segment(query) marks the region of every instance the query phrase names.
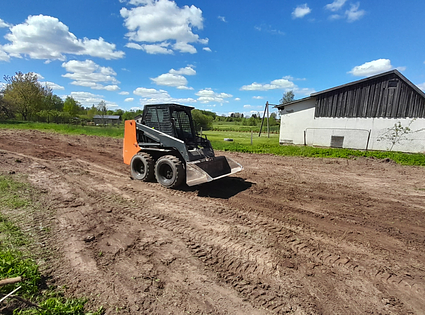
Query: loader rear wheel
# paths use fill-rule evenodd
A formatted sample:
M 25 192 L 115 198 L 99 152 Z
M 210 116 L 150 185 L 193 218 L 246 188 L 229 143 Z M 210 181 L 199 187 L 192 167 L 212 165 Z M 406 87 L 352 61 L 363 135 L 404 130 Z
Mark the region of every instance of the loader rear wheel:
M 153 180 L 154 176 L 154 161 L 151 155 L 147 153 L 144 152 L 140 152 L 133 156 L 133 157 L 130 164 L 131 170 L 131 176 L 135 179 L 145 181 L 149 181 Z
M 170 155 L 166 155 L 159 158 L 156 163 L 155 168 L 155 176 L 158 182 L 163 186 L 167 188 L 175 188 L 182 184 L 185 178 L 185 174 L 183 166 L 181 161 L 175 156 Z

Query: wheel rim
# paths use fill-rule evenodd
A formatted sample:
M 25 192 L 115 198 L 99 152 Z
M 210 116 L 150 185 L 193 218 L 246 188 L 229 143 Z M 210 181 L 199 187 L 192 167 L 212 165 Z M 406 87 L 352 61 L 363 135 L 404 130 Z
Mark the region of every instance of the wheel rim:
M 173 171 L 171 167 L 167 164 L 162 164 L 159 169 L 159 173 L 162 178 L 166 180 L 171 180 L 173 177 Z
M 133 168 L 136 173 L 140 175 L 143 175 L 145 172 L 145 166 L 143 162 L 139 159 L 137 159 L 133 164 Z

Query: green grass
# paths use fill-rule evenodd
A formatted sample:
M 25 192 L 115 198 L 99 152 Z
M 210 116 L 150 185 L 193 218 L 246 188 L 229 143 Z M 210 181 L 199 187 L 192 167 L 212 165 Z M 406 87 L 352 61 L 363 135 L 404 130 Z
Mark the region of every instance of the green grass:
M 235 132 L 229 131 L 225 132 L 221 131 L 205 131 L 204 133 L 211 142 L 214 149 L 216 150 L 264 154 L 271 154 L 285 156 L 298 156 L 309 157 L 332 158 L 343 158 L 370 157 L 378 159 L 390 159 L 398 164 L 409 165 L 425 166 L 425 155 L 418 153 L 412 154 L 399 152 L 379 151 L 366 151 L 346 149 L 325 148 L 321 148 L 306 146 L 284 145 L 279 145 L 279 134 L 271 134 L 269 139 L 265 133 L 258 137 L 258 133 L 253 133 L 253 143 L 251 146 L 251 133 Z M 224 141 L 224 138 L 233 138 L 233 142 Z
M 119 138 L 123 138 L 124 134 L 124 126 L 86 126 L 66 124 L 45 123 L 33 122 L 9 121 L 4 122 L 0 121 L 0 128 L 11 129 L 18 129 L 37 130 L 60 133 L 63 134 L 70 134 L 99 136 Z
M 32 188 L 28 185 L 18 181 L 9 176 L 0 176 L 0 279 L 13 278 L 18 276 L 22 277 L 22 281 L 18 283 L 5 285 L 0 287 L 0 293 L 5 295 L 17 288 L 22 287 L 14 294 L 38 304 L 41 308 L 14 309 L 14 314 L 30 315 L 31 314 L 74 314 L 78 315 L 91 314 L 101 314 L 102 309 L 95 313 L 86 313 L 84 310 L 85 299 L 65 299 L 61 293 L 51 288 L 47 290 L 41 290 L 42 278 L 35 260 L 34 253 L 29 249 L 33 241 L 30 236 L 22 232 L 18 225 L 21 222 L 14 222 L 13 217 L 9 218 L 7 213 L 30 211 L 36 205 L 31 198 L 34 194 L 31 193 Z M 10 303 L 11 299 L 7 299 L 5 303 Z
M 399 152 L 379 151 L 366 151 L 346 149 L 322 148 L 305 146 L 285 145 L 279 145 L 279 135 L 276 133 L 271 133 L 269 139 L 267 136 L 267 131 L 263 129 L 261 137 L 258 137 L 259 125 L 256 131 L 255 127 L 239 125 L 233 122 L 219 122 L 214 125 L 219 126 L 228 131 L 218 130 L 211 130 L 203 132 L 212 143 L 214 149 L 218 150 L 264 154 L 272 154 L 279 155 L 330 158 L 343 158 L 370 157 L 380 159 L 390 159 L 398 164 L 425 166 L 425 155 L 420 153 L 412 154 Z M 64 134 L 80 134 L 100 136 L 119 138 L 123 138 L 124 131 L 123 126 L 117 127 L 82 126 L 24 122 L 0 122 L 0 128 L 19 129 L 35 129 L 45 131 L 57 132 Z M 253 145 L 251 145 L 251 132 L 242 132 L 243 129 L 253 130 Z M 225 138 L 233 138 L 234 142 L 227 142 L 223 140 Z M 228 130 L 233 128 L 237 130 Z
M 216 131 L 223 131 L 250 132 L 251 130 L 256 133 L 258 133 L 260 129 L 261 125 L 261 124 L 255 125 L 257 126 L 252 126 L 242 125 L 242 123 L 236 122 L 213 122 L 213 130 Z M 270 132 L 274 133 L 278 133 L 279 131 L 279 125 L 275 125 L 269 127 Z M 267 126 L 265 121 L 264 124 L 261 131 L 267 133 Z

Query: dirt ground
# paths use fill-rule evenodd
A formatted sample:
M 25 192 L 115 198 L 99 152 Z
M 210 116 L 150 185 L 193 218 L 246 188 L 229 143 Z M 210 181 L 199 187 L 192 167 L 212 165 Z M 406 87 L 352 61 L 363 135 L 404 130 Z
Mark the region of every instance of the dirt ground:
M 40 189 L 45 213 L 30 219 L 32 232 L 49 231 L 39 244 L 51 250 L 43 271 L 50 281 L 65 288 L 69 296 L 87 296 L 91 307 L 103 306 L 107 314 L 425 314 L 425 168 L 400 166 L 392 162 L 373 159 L 318 159 L 265 155 L 224 153 L 244 165 L 244 171 L 216 182 L 179 190 L 168 190 L 155 183 L 146 183 L 130 179 L 129 167 L 122 162 L 122 140 L 84 136 L 69 136 L 33 131 L 0 130 L 0 174 L 27 175 L 30 182 Z

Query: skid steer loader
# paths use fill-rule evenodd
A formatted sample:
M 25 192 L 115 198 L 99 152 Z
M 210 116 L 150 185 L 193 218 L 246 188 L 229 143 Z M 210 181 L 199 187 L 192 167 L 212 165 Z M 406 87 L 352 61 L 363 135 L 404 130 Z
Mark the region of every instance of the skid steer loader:
M 159 104 L 155 105 L 145 105 L 142 117 L 134 120 L 125 120 L 125 130 L 123 146 L 123 155 L 124 163 L 130 165 L 131 176 L 135 179 L 146 181 L 152 181 L 155 177 L 157 182 L 168 188 L 175 188 L 185 183 L 190 186 L 212 181 L 240 171 L 244 168 L 232 159 L 222 156 L 215 156 L 214 152 L 209 140 L 205 137 L 200 137 L 195 131 L 191 111 L 193 107 L 175 104 Z

